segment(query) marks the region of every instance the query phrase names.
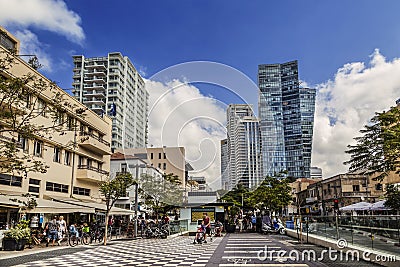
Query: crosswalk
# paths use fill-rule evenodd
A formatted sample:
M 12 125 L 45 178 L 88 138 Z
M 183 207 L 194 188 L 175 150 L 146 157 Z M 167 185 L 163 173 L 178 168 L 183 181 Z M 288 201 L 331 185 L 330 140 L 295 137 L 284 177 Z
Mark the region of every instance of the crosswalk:
M 221 259 L 220 267 L 234 267 L 238 266 L 257 267 L 273 267 L 277 266 L 288 267 L 308 267 L 309 265 L 303 262 L 293 262 L 292 257 L 283 256 L 279 255 L 278 251 L 288 248 L 286 246 L 275 239 L 270 238 L 266 236 L 254 233 L 243 233 L 245 234 L 231 235 L 226 242 Z

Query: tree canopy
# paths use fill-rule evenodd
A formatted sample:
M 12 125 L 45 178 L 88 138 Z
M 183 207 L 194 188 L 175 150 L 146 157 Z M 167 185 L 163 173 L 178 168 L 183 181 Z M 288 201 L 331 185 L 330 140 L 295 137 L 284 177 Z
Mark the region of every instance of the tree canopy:
M 378 174 L 376 179 L 383 180 L 391 172 L 400 173 L 400 111 L 398 107 L 392 107 L 389 111 L 385 112 L 376 113 L 374 117 L 370 120 L 370 124 L 366 125 L 360 132 L 364 135 L 359 137 L 354 138 L 356 141 L 356 145 L 348 145 L 348 150 L 345 152 L 351 155 L 350 160 L 344 163 L 350 165 L 349 170 L 352 171 L 359 171 L 360 173 L 369 175 Z
M 65 101 L 65 93 L 52 82 L 42 77 L 39 73 L 32 71 L 17 77 L 13 75 L 13 68 L 19 64 L 24 64 L 15 55 L 7 51 L 0 51 L 0 164 L 0 168 L 3 173 L 12 173 L 15 175 L 27 176 L 28 172 L 37 172 L 46 173 L 48 167 L 42 159 L 32 154 L 27 153 L 27 140 L 36 140 L 41 141 L 45 139 L 50 140 L 54 134 L 58 134 L 62 135 L 65 131 L 73 129 L 76 125 L 75 117 L 82 117 L 85 109 L 80 108 L 69 101 Z M 70 119 L 64 117 L 68 112 L 72 115 Z M 48 121 L 43 124 L 43 117 Z M 35 61 L 35 66 L 40 63 Z M 72 144 L 62 144 L 65 146 Z
M 123 172 L 121 173 L 117 173 L 116 177 L 112 179 L 111 177 L 103 182 L 99 185 L 99 189 L 100 193 L 104 196 L 105 200 L 106 208 L 106 228 L 105 233 L 107 233 L 108 225 L 108 219 L 111 210 L 117 200 L 122 197 L 126 196 L 126 192 L 128 188 L 138 182 L 133 178 L 131 173 Z M 105 234 L 104 243 L 106 246 L 106 236 Z
M 398 211 L 400 210 L 400 187 L 397 185 L 390 184 L 389 186 L 388 184 L 386 191 L 385 196 L 387 199 L 385 203 L 385 206 Z

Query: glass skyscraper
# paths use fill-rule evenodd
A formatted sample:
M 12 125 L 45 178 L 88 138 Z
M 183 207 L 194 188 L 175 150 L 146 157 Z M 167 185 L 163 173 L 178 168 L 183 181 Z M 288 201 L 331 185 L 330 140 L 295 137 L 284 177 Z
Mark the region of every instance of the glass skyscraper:
M 263 64 L 258 66 L 259 104 L 259 114 L 261 135 L 263 170 L 263 176 L 272 176 L 280 171 L 287 170 L 289 176 L 297 178 L 310 177 L 310 171 L 312 144 L 316 89 L 300 88 L 298 76 L 298 64 L 296 60 L 281 64 Z

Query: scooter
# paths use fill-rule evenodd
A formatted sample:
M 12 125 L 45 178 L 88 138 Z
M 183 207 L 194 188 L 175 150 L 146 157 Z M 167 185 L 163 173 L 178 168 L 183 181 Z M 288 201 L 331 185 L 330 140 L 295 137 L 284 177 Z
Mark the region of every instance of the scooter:
M 282 235 L 286 234 L 286 230 L 282 223 L 283 222 L 278 221 L 277 223 L 277 227 L 263 223 L 262 226 L 261 232 L 265 234 L 272 233 L 278 233 Z

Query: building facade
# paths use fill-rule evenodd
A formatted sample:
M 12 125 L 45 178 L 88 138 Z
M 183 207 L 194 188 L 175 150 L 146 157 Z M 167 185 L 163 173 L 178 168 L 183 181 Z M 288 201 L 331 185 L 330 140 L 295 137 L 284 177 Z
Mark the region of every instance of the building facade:
M 148 164 L 144 160 L 134 156 L 130 155 L 125 155 L 119 152 L 111 154 L 110 174 L 113 178 L 120 172 L 124 173 L 127 172 L 131 173 L 133 178 L 138 181 L 140 186 L 141 180 L 141 176 L 144 174 L 152 176 L 157 180 L 162 181 L 164 172 L 157 168 Z M 134 210 L 135 206 L 136 190 L 135 186 L 132 186 L 127 189 L 127 195 L 118 199 L 115 205 L 117 207 L 132 210 Z M 137 207 L 139 212 L 144 210 L 147 208 L 142 205 Z M 144 199 L 140 198 L 138 193 L 138 203 L 144 203 Z
M 298 74 L 298 65 L 297 61 L 293 61 L 281 64 L 264 64 L 258 66 L 259 104 L 259 114 L 262 143 L 263 173 L 264 176 L 268 175 L 272 176 L 284 170 L 288 170 L 288 176 L 297 178 L 310 177 L 310 169 L 313 131 L 316 89 L 300 88 Z
M 246 188 L 253 189 L 258 186 L 262 179 L 261 145 L 259 122 L 255 116 L 251 105 L 241 104 L 229 104 L 227 111 L 227 152 L 229 169 L 227 183 L 227 190 L 231 190 L 239 183 L 243 184 Z
M 228 145 L 228 141 L 227 139 L 223 139 L 220 143 L 221 155 L 221 188 L 224 190 L 228 190 L 229 178 L 229 162 Z
M 35 118 L 30 121 L 31 125 L 36 125 L 43 129 L 54 126 L 55 121 L 50 112 L 53 108 L 52 99 L 56 96 L 63 104 L 63 111 L 57 114 L 58 130 L 52 134 L 36 133 L 30 138 L 24 138 L 18 135 L 18 132 L 1 132 L 0 137 L 0 143 L 17 142 L 20 149 L 18 155 L 27 156 L 27 162 L 22 163 L 25 165 L 34 160 L 42 161 L 48 167 L 46 172 L 30 172 L 23 178 L 0 170 L 0 193 L 11 195 L 19 195 L 28 193 L 40 199 L 50 199 L 73 198 L 100 202 L 102 197 L 99 191 L 99 183 L 108 176 L 110 168 L 109 164 L 111 152 L 110 148 L 112 120 L 107 116 L 101 117 L 91 110 L 86 110 L 85 106 L 56 85 L 19 57 L 8 53 L 9 47 L 0 45 L 0 61 L 6 56 L 11 56 L 13 63 L 8 69 L 1 69 L 1 75 L 21 78 L 29 74 L 35 77 L 44 84 L 41 88 L 27 98 L 25 107 L 17 107 L 26 111 L 36 112 Z M 2 28 L 3 38 L 9 38 L 17 43 L 15 47 L 19 48 L 19 41 Z M 8 127 L 0 121 L 1 128 Z M 78 112 L 83 111 L 83 116 L 77 116 Z
M 178 176 L 182 186 L 185 186 L 189 176 L 189 171 L 193 170 L 190 164 L 186 163 L 185 152 L 185 147 L 151 147 L 149 148 L 140 148 L 126 149 L 122 151 L 118 151 L 128 155 L 133 155 L 143 160 L 148 164 L 163 171 L 166 175 L 171 173 Z
M 111 147 L 114 149 L 145 147 L 147 142 L 147 131 L 148 103 L 149 95 L 145 88 L 144 81 L 131 62 L 128 57 L 124 56 L 118 52 L 113 52 L 104 57 L 95 57 L 87 58 L 82 55 L 73 56 L 74 65 L 73 74 L 73 87 L 72 91 L 75 98 L 99 115 L 107 114 L 112 117 L 112 138 Z

